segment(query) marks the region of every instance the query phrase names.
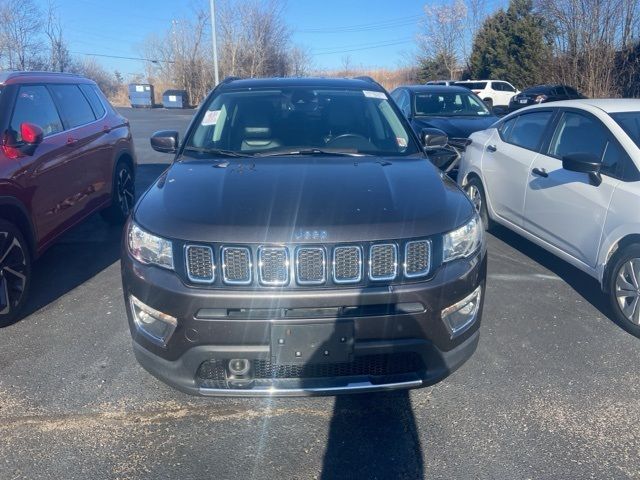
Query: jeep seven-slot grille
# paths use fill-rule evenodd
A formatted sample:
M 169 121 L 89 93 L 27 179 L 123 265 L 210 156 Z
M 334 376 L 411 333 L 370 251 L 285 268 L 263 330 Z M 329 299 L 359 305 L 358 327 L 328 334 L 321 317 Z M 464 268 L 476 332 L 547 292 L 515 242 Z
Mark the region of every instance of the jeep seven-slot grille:
M 381 244 L 372 246 L 370 250 L 369 271 L 370 278 L 373 280 L 391 280 L 395 278 L 397 273 L 397 247 L 393 244 Z
M 258 265 L 259 271 L 260 283 L 267 285 L 287 285 L 289 277 L 289 262 L 287 249 L 283 247 L 261 247 L 258 252 L 259 261 Z
M 360 281 L 362 277 L 362 249 L 358 246 L 341 246 L 334 249 L 333 264 L 333 278 L 336 283 L 355 283 Z
M 246 248 L 242 247 L 226 247 L 222 249 L 222 263 L 223 279 L 225 283 L 232 284 L 246 285 L 251 283 L 252 278 L 251 274 L 252 268 L 250 251 Z
M 326 280 L 326 273 L 325 275 L 326 263 L 325 250 L 320 247 L 300 247 L 296 253 L 296 274 L 298 283 L 304 285 L 323 284 Z
M 226 245 L 188 245 L 184 246 L 186 278 L 193 283 L 247 286 L 255 284 L 266 287 L 281 286 L 319 286 L 328 284 L 355 284 L 369 281 L 373 282 L 392 281 L 402 277 L 409 279 L 426 277 L 431 272 L 431 240 L 414 240 L 403 243 L 382 242 L 364 245 L 311 246 L 301 245 L 247 247 Z
M 405 263 L 404 267 L 405 271 L 405 276 L 412 278 L 426 275 L 429 271 L 430 267 L 431 247 L 431 241 L 426 240 L 408 242 L 405 246 Z
M 189 280 L 198 283 L 210 283 L 214 281 L 214 270 L 213 253 L 211 248 L 207 246 L 189 245 L 185 247 L 186 257 L 187 273 Z

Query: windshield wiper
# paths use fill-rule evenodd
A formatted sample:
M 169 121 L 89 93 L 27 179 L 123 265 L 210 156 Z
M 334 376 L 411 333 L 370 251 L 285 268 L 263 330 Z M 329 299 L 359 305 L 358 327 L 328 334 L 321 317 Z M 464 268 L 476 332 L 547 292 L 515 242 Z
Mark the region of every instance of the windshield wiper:
M 331 150 L 315 148 L 309 148 L 307 149 L 300 149 L 284 150 L 254 154 L 254 156 L 259 157 L 287 156 L 300 155 L 325 155 L 357 157 L 364 156 L 370 156 L 370 154 L 360 153 L 356 151 L 350 152 L 342 150 Z
M 237 157 L 242 158 L 254 156 L 250 154 L 245 154 L 229 150 L 220 149 L 212 148 L 198 147 L 190 146 L 184 148 L 184 151 L 190 152 L 194 152 L 203 153 L 228 157 Z

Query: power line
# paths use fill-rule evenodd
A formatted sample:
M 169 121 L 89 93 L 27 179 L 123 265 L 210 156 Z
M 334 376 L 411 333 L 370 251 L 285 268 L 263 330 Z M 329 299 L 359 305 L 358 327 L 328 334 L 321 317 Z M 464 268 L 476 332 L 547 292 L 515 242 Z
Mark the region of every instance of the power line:
M 77 55 L 82 55 L 91 56 L 111 58 L 128 60 L 143 61 L 147 61 L 155 64 L 160 63 L 175 63 L 175 61 L 167 60 L 152 59 L 140 57 L 134 57 L 122 56 L 105 54 L 82 52 L 69 52 Z
M 376 30 L 396 27 L 411 24 L 420 19 L 424 15 L 420 14 L 394 18 L 372 23 L 358 24 L 343 26 L 320 28 L 310 28 L 296 29 L 297 32 L 304 33 L 349 33 L 354 32 Z
M 405 41 L 400 41 L 383 43 L 372 46 L 358 48 L 339 50 L 324 52 L 313 54 L 314 56 L 325 55 L 329 55 L 359 51 L 379 48 L 405 44 L 413 42 L 413 40 L 403 40 Z
M 323 47 L 316 49 L 312 48 L 310 53 L 318 54 L 323 53 L 329 51 L 333 51 L 337 50 L 357 48 L 364 47 L 377 47 L 378 45 L 390 43 L 401 42 L 407 42 L 415 40 L 413 37 L 402 37 L 404 38 L 388 39 L 382 41 L 359 43 L 360 44 L 342 45 L 330 47 Z

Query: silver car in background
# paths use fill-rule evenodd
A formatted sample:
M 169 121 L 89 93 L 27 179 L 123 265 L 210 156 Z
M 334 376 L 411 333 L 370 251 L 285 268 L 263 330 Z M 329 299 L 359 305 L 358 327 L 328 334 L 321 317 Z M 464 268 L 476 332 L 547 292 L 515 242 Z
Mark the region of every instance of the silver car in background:
M 585 99 L 544 104 L 523 109 L 506 116 L 490 128 L 473 134 L 460 165 L 458 183 L 467 191 L 487 226 L 498 223 L 520 234 L 597 279 L 610 300 L 617 321 L 636 336 L 640 335 L 640 99 Z

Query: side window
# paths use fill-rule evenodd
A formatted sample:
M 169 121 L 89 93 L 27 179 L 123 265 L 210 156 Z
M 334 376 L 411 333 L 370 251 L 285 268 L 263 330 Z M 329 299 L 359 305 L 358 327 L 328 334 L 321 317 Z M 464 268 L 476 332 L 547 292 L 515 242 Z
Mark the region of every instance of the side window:
M 104 116 L 105 112 L 105 109 L 95 90 L 93 89 L 91 85 L 84 84 L 80 84 L 79 87 L 89 102 L 92 109 L 94 113 L 96 118 L 100 118 Z
M 50 86 L 52 92 L 67 128 L 72 128 L 93 122 L 96 118 L 90 105 L 85 97 L 80 90 L 77 85 L 63 84 L 56 84 Z
M 602 159 L 601 173 L 613 177 L 619 178 L 623 172 L 627 157 L 627 155 L 623 148 L 616 142 L 609 141 L 605 147 L 605 150 Z
M 411 104 L 410 97 L 411 99 L 409 92 L 403 89 L 402 94 L 402 106 L 401 108 L 403 112 L 406 116 L 410 116 L 411 114 Z
M 25 122 L 36 124 L 43 130 L 45 137 L 62 131 L 63 127 L 54 103 L 46 87 L 42 86 L 22 86 L 19 90 L 10 124 L 10 129 L 17 142 L 22 141 L 20 130 L 20 125 Z
M 514 126 L 511 129 L 510 135 L 506 141 L 513 144 L 529 150 L 538 150 L 544 133 L 553 115 L 552 111 L 543 111 L 523 114 L 518 116 Z
M 516 89 L 512 85 L 505 82 L 504 84 L 503 82 L 503 87 L 504 91 L 512 92 L 516 92 Z
M 578 153 L 588 153 L 596 155 L 598 158 L 602 158 L 609 136 L 607 129 L 597 120 L 589 116 L 573 112 L 565 112 L 562 117 L 557 127 L 549 148 L 549 155 L 553 156 L 560 159 L 566 155 Z
M 501 91 L 502 89 L 500 82 L 491 82 L 489 87 L 495 91 Z
M 504 142 L 509 142 L 513 128 L 514 127 L 518 117 L 514 117 L 510 119 L 505 121 L 504 121 L 502 125 L 500 126 L 499 131 L 501 137 Z

